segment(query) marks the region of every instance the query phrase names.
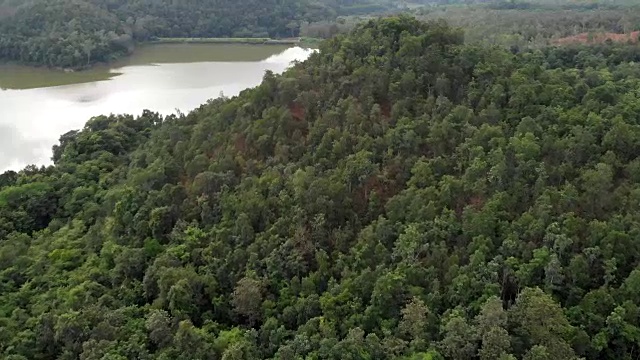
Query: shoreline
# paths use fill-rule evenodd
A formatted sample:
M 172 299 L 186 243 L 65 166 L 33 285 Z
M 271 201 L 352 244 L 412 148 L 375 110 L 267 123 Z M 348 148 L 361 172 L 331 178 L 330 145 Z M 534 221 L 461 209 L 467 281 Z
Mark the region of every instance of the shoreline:
M 276 39 L 270 38 L 158 38 L 141 44 L 238 44 L 261 45 L 294 45 L 311 47 L 316 46 L 324 39 L 303 37 L 299 37 L 295 38 Z
M 301 37 L 296 38 L 281 39 L 263 38 L 158 38 L 148 41 L 136 43 L 136 45 L 130 53 L 107 62 L 97 62 L 87 66 L 72 68 L 53 67 L 44 65 L 24 64 L 19 62 L 9 61 L 6 62 L 0 61 L 0 65 L 13 65 L 47 69 L 67 73 L 81 73 L 96 68 L 107 66 L 127 58 L 133 55 L 137 48 L 150 45 L 171 44 L 204 44 L 213 45 L 217 44 L 224 45 L 234 44 L 243 45 L 285 45 L 298 46 L 306 48 L 318 48 L 318 45 L 325 39 Z
M 157 38 L 144 43 L 142 44 L 240 44 L 263 45 L 280 45 L 285 44 L 292 45 L 296 45 L 300 43 L 300 38 L 284 39 L 256 38 Z

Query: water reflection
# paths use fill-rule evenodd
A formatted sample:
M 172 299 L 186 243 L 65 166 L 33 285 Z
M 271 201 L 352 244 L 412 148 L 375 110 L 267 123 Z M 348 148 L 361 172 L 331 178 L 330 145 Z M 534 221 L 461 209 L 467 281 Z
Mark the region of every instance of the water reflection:
M 286 69 L 292 61 L 306 59 L 311 51 L 300 48 L 279 49 L 269 46 L 250 46 L 230 47 L 226 45 L 209 45 L 206 49 L 200 44 L 196 55 L 183 52 L 183 62 L 178 62 L 175 57 L 176 52 L 165 44 L 160 51 L 156 49 L 150 54 L 143 54 L 148 63 L 142 66 L 140 57 L 128 60 L 132 65 L 104 70 L 93 70 L 79 78 L 77 74 L 55 74 L 53 79 L 47 79 L 48 84 L 43 87 L 0 91 L 0 171 L 20 168 L 27 164 L 48 164 L 52 148 L 62 134 L 70 130 L 81 128 L 90 117 L 102 114 L 117 113 L 140 114 L 145 108 L 165 114 L 173 113 L 178 109 L 183 112 L 187 112 L 221 93 L 232 97 L 245 89 L 259 84 L 266 70 L 280 72 Z M 14 82 L 21 76 L 24 84 L 32 84 L 33 80 L 24 78 L 25 74 L 14 74 L 0 73 L 0 83 L 8 84 L 7 78 Z M 168 57 L 176 62 L 166 63 L 160 58 L 163 51 Z M 205 53 L 210 54 L 214 61 L 198 61 L 206 58 Z M 52 82 L 63 80 L 64 85 L 51 86 Z M 71 80 L 64 75 L 74 78 L 77 83 L 67 84 Z M 46 70 L 36 69 L 36 76 Z M 263 60 L 256 61 L 256 55 Z

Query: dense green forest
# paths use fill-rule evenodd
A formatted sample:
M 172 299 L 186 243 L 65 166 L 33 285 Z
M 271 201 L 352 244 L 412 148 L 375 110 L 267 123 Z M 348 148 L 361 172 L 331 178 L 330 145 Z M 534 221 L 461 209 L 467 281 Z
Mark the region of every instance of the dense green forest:
M 469 0 L 446 0 L 440 1 L 427 0 L 423 1 L 400 2 L 395 9 L 388 8 L 386 13 L 399 12 L 410 12 L 422 20 L 445 20 L 452 26 L 462 28 L 465 32 L 465 42 L 487 43 L 520 49 L 557 45 L 568 36 L 584 35 L 585 40 L 591 37 L 596 39 L 607 33 L 620 35 L 627 34 L 635 41 L 638 37 L 631 34 L 640 29 L 640 4 L 636 1 L 618 1 L 594 0 L 577 1 L 557 0 Z M 302 25 L 300 31 L 303 36 L 328 38 L 338 33 L 344 33 L 349 31 L 360 22 L 369 20 L 373 15 L 361 15 L 341 16 L 334 20 L 325 20 Z
M 629 34 L 640 29 L 640 4 L 584 3 L 564 2 L 557 5 L 553 3 L 521 2 L 500 1 L 491 3 L 485 6 L 451 6 L 418 8 L 417 15 L 420 19 L 427 20 L 443 19 L 453 26 L 460 27 L 466 30 L 466 42 L 484 42 L 521 48 L 546 46 L 555 43 L 558 39 L 583 33 L 597 34 L 602 33 Z
M 91 119 L 82 130 L 64 134 L 53 151 L 54 165 L 0 175 L 0 356 L 4 359 L 195 359 L 636 359 L 640 350 L 640 137 L 640 48 L 624 44 L 561 47 L 512 52 L 502 47 L 463 43 L 463 33 L 441 22 L 426 23 L 404 16 L 370 21 L 321 44 L 320 52 L 279 76 L 266 72 L 262 84 L 233 98 L 213 100 L 187 115 L 99 116 Z
M 97 62 L 107 62 L 131 52 L 136 42 L 147 41 L 156 37 L 297 37 L 302 24 L 331 20 L 342 14 L 356 14 L 382 11 L 393 5 L 391 1 L 375 0 L 229 0 L 189 0 L 185 1 L 153 0 L 35 0 L 28 1 L 6 0 L 0 3 L 0 60 L 64 68 L 83 68 Z
M 632 1 L 587 0 L 583 1 L 551 0 L 417 0 L 413 1 L 375 0 L 195 0 L 180 1 L 158 0 L 0 0 L 0 61 L 64 68 L 82 69 L 97 63 L 108 62 L 131 53 L 136 44 L 158 38 L 206 38 L 210 37 L 257 38 L 277 38 L 298 37 L 329 38 L 339 33 L 349 32 L 354 26 L 375 16 L 409 11 L 424 20 L 444 19 L 452 25 L 463 28 L 468 42 L 484 42 L 521 48 L 550 45 L 560 38 L 586 32 L 593 33 L 603 32 L 626 33 L 640 29 L 640 6 Z

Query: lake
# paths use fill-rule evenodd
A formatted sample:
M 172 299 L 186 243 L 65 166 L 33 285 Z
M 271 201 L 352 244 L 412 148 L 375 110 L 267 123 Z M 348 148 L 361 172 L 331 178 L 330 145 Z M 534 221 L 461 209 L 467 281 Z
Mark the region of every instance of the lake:
M 190 44 L 157 44 L 140 48 L 130 57 L 109 66 L 100 66 L 83 72 L 67 73 L 44 69 L 0 64 L 0 172 L 9 169 L 17 170 L 28 164 L 44 165 L 50 163 L 51 149 L 61 135 L 70 130 L 82 128 L 90 117 L 102 114 L 118 113 L 141 114 L 144 109 L 170 114 L 178 110 L 186 113 L 210 99 L 220 95 L 233 96 L 245 89 L 259 85 L 266 70 L 282 72 L 295 60 L 305 60 L 312 50 L 293 47 L 270 45 Z

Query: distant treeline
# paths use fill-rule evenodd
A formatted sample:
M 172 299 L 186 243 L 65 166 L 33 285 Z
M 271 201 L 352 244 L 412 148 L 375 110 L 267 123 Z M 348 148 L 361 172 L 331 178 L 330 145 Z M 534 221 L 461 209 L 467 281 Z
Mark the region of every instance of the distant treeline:
M 561 40 L 568 37 L 591 34 L 597 38 L 604 33 L 631 35 L 635 31 L 640 30 L 640 3 L 620 1 L 615 3 L 603 1 L 580 1 L 570 2 L 558 0 L 530 0 L 526 1 L 510 0 L 487 1 L 479 0 L 418 0 L 399 4 L 405 11 L 409 11 L 422 20 L 444 20 L 453 26 L 461 28 L 465 31 L 465 41 L 472 43 L 483 42 L 509 47 L 516 50 L 570 42 Z M 369 20 L 372 16 L 364 15 L 342 16 L 337 19 L 304 24 L 299 31 L 304 36 L 327 38 L 339 33 L 346 33 L 355 27 L 360 22 Z
M 629 33 L 639 29 L 640 21 L 640 8 L 633 6 L 607 6 L 596 4 L 600 8 L 591 8 L 587 7 L 571 9 L 567 9 L 549 4 L 527 3 L 536 5 L 528 9 L 499 8 L 505 1 L 488 6 L 446 7 L 426 8 L 419 10 L 418 17 L 424 20 L 444 19 L 452 25 L 465 29 L 465 38 L 467 42 L 486 42 L 508 46 L 518 49 L 543 46 L 555 43 L 557 39 L 584 33 L 594 32 Z
M 0 1 L 0 60 L 62 68 L 83 68 L 98 62 L 107 62 L 131 52 L 137 42 L 149 41 L 154 38 L 206 38 L 211 37 L 256 38 L 285 38 L 298 36 L 302 25 L 321 21 L 333 20 L 339 15 L 348 15 L 383 11 L 393 5 L 389 2 L 360 0 L 190 0 L 177 2 L 166 0 L 37 0 L 30 1 L 12 0 Z
M 178 2 L 165 0 L 0 0 L 0 60 L 35 65 L 64 68 L 86 68 L 96 63 L 112 61 L 133 51 L 137 43 L 160 38 L 267 38 L 271 39 L 299 37 L 326 38 L 349 31 L 357 24 L 374 16 L 400 12 L 412 12 L 421 20 L 445 19 L 454 26 L 463 28 L 466 32 L 466 40 L 471 42 L 482 41 L 519 48 L 550 44 L 559 38 L 594 31 L 621 33 L 637 30 L 640 23 L 640 7 L 632 2 L 581 1 L 571 2 L 556 0 L 414 0 L 410 1 L 372 0 L 192 0 Z

